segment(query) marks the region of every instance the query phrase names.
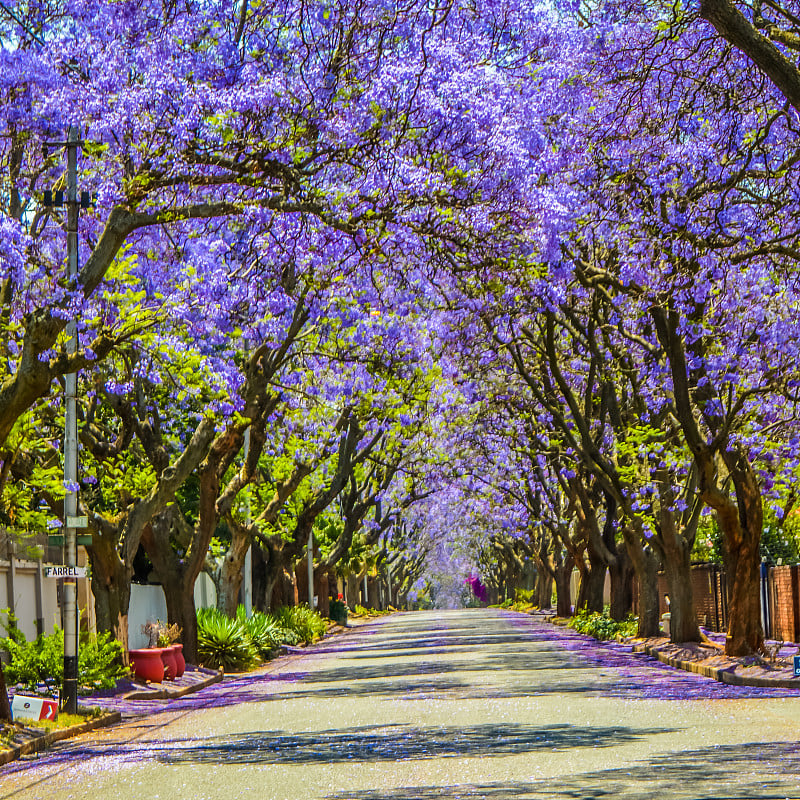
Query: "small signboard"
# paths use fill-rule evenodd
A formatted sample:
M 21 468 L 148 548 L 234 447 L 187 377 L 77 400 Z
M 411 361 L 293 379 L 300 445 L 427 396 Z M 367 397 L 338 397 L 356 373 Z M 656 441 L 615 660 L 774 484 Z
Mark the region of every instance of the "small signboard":
M 19 719 L 46 720 L 56 720 L 58 716 L 58 705 L 57 701 L 42 698 L 19 695 L 14 695 L 12 702 L 12 716 L 14 720 Z
M 800 655 L 795 655 L 793 661 L 794 659 L 794 677 L 800 677 Z
M 66 526 L 73 528 L 88 528 L 88 516 L 67 516 L 66 521 Z
M 83 578 L 87 577 L 87 572 L 86 567 L 72 566 L 50 566 L 45 569 L 45 576 L 49 578 L 55 578 L 59 579 L 64 578 Z

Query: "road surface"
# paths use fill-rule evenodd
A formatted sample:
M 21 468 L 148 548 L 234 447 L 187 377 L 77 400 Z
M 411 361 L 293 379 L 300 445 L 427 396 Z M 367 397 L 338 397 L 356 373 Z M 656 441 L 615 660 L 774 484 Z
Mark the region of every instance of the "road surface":
M 67 742 L 40 757 L 0 767 L 0 798 L 48 800 L 75 798 L 193 800 L 430 800 L 442 798 L 506 800 L 596 798 L 800 798 L 800 694 L 730 687 L 624 652 L 620 645 L 597 646 L 580 636 L 511 612 L 478 609 L 393 615 L 330 640 L 308 652 L 286 660 L 255 676 L 237 677 L 169 706 L 169 710 Z

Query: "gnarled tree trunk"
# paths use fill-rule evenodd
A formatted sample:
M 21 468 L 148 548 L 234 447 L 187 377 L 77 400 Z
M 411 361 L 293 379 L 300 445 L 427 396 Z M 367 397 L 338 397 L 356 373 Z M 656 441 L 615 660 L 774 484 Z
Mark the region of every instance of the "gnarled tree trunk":
M 119 556 L 115 543 L 109 536 L 93 535 L 91 547 L 88 549 L 92 570 L 91 584 L 95 602 L 96 623 L 99 631 L 109 631 L 123 646 L 123 661 L 128 664 L 128 618 L 131 590 L 132 569 L 126 566 Z
M 641 638 L 649 638 L 658 636 L 660 628 L 660 608 L 658 592 L 658 581 L 659 559 L 651 547 L 642 543 L 640 536 L 627 525 L 623 530 L 627 552 L 633 564 L 637 579 L 638 601 L 638 619 L 637 636 Z

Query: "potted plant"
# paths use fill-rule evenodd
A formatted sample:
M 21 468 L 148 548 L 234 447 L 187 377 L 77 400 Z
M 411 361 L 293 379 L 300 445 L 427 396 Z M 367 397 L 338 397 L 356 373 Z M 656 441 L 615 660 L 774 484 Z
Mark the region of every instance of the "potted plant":
M 158 645 L 159 635 L 159 623 L 147 623 L 141 627 L 142 633 L 148 636 L 148 646 L 144 648 L 129 650 L 129 656 L 136 678 L 149 682 L 162 683 L 165 677 L 165 666 L 162 657 L 162 648 Z
M 343 626 L 347 626 L 348 610 L 347 606 L 344 601 L 343 596 L 340 592 L 336 600 L 331 598 L 329 606 L 329 616 L 331 620 Z
M 172 680 L 183 675 L 185 668 L 185 661 L 182 654 L 182 645 L 177 642 L 181 634 L 181 629 L 177 624 L 167 625 L 159 620 L 142 625 L 141 631 L 148 637 L 148 647 L 129 651 L 129 655 L 136 677 L 142 680 L 161 683 L 166 679 Z
M 158 643 L 162 650 L 162 658 L 164 662 L 167 680 L 181 677 L 185 670 L 185 660 L 182 653 L 182 645 L 179 641 L 182 630 L 177 624 L 165 625 L 158 621 Z

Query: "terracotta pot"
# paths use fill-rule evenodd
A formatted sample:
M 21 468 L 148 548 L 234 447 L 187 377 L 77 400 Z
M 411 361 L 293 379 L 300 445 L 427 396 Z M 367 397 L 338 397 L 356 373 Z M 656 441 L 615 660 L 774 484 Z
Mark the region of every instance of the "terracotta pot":
M 186 663 L 182 651 L 182 644 L 176 642 L 173 646 L 175 656 L 177 664 L 176 678 L 180 678 L 184 674 Z
M 178 664 L 176 659 L 174 646 L 168 646 L 170 647 L 161 648 L 161 657 L 164 667 L 165 672 L 164 676 L 166 680 L 174 680 L 177 675 L 178 669 Z
M 163 682 L 164 678 L 164 664 L 162 660 L 162 648 L 147 648 L 145 649 L 129 650 L 129 657 L 133 666 L 136 677 L 142 680 L 159 683 Z

